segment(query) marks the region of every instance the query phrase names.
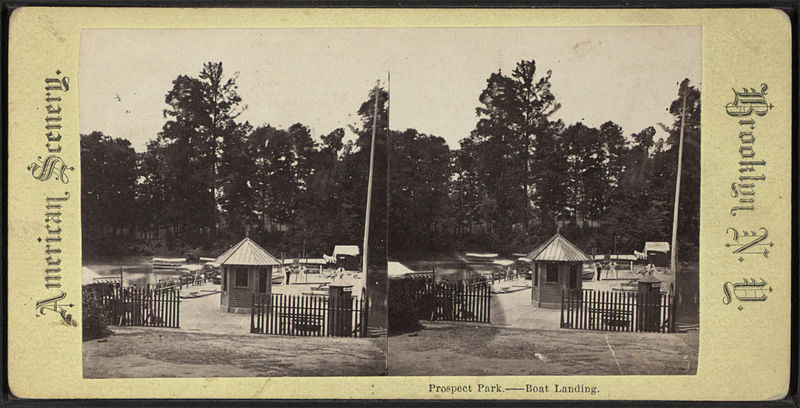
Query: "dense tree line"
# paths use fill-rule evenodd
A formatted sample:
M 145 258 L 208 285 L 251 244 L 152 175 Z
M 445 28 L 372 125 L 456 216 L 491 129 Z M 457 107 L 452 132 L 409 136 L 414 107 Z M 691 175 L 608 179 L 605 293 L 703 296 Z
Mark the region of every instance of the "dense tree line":
M 673 123 L 657 124 L 625 137 L 621 127 L 609 120 L 596 129 L 580 122 L 568 125 L 552 117 L 561 106 L 551 90 L 550 71 L 538 76 L 535 60 L 519 62 L 509 77 L 499 71 L 488 76 L 486 88 L 478 94 L 477 120 L 474 130 L 460 142 L 460 149 L 450 150 L 443 138 L 421 133 L 413 129 L 391 133 L 389 223 L 390 255 L 396 257 L 418 256 L 421 252 L 458 250 L 495 251 L 507 254 L 529 251 L 558 230 L 584 249 L 605 253 L 612 252 L 615 242 L 619 253 L 630 253 L 635 249 L 641 250 L 645 241 L 671 241 L 671 233 L 678 144 L 683 94 L 687 96 L 685 136 L 678 230 L 679 252 L 684 259 L 696 256 L 699 237 L 700 151 L 700 90 L 685 80 L 676 86 L 676 100 L 667 108 L 674 118 Z M 666 139 L 654 140 L 658 125 L 669 135 Z
M 307 126 L 297 123 L 284 130 L 267 124 L 257 127 L 237 119 L 246 107 L 238 93 L 235 76 L 226 77 L 221 63 L 206 63 L 198 77 L 179 75 L 165 95 L 164 126 L 147 145 L 145 151 L 137 154 L 127 140 L 96 132 L 81 136 L 82 203 L 84 252 L 86 256 L 115 256 L 126 253 L 180 252 L 199 249 L 201 253 L 216 254 L 247 234 L 273 251 L 281 251 L 290 256 L 329 254 L 334 244 L 362 244 L 373 111 L 374 90 L 358 111 L 361 121 L 350 129 L 358 136 L 355 141 L 344 142 L 345 129 L 336 129 L 316 140 Z M 383 108 L 376 157 L 376 185 L 371 228 L 374 234 L 385 236 L 386 203 L 385 140 L 386 114 Z M 385 239 L 372 239 L 377 254 L 385 254 Z M 386 100 L 385 92 L 380 102 L 382 107 Z
M 180 75 L 165 95 L 164 126 L 138 155 L 127 140 L 96 132 L 81 136 L 82 199 L 84 254 L 89 256 L 155 252 L 161 242 L 172 252 L 198 248 L 212 255 L 248 234 L 272 251 L 285 251 L 287 256 L 328 254 L 334 244 L 361 244 L 372 128 L 376 121 L 377 136 L 371 231 L 371 260 L 382 263 L 388 237 L 391 257 L 419 256 L 423 252 L 466 250 L 524 252 L 559 230 L 582 248 L 607 253 L 616 245 L 620 253 L 641 249 L 645 241 L 670 241 L 682 100 L 685 93 L 687 101 L 678 237 L 681 258 L 696 256 L 699 237 L 700 150 L 700 90 L 685 80 L 676 86 L 676 99 L 667 108 L 674 118 L 673 123 L 657 124 L 628 135 L 610 120 L 595 129 L 583 123 L 566 124 L 552 116 L 561 107 L 551 88 L 549 71 L 539 74 L 534 60 L 520 61 L 510 75 L 492 72 L 477 99 L 475 128 L 452 151 L 443 138 L 413 129 L 389 131 L 388 92 L 374 88 L 357 109 L 359 121 L 350 127 L 357 139 L 344 143 L 345 129 L 336 129 L 315 139 L 307 126 L 297 122 L 284 130 L 268 125 L 255 126 L 237 119 L 246 107 L 238 93 L 235 76 L 225 77 L 221 63 L 206 63 L 198 76 Z M 656 127 L 662 127 L 669 137 L 656 140 Z M 372 118 L 377 95 L 378 115 Z

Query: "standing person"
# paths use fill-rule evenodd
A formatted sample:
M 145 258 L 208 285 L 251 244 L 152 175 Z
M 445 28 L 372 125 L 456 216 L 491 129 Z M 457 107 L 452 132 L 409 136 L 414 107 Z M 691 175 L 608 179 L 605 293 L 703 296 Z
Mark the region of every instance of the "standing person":
M 618 277 L 616 270 L 616 266 L 617 266 L 615 261 L 612 261 L 610 264 L 610 270 L 609 272 L 610 274 L 613 273 L 615 277 Z
M 597 276 L 596 280 L 599 281 L 601 280 L 601 274 L 602 270 L 601 265 L 600 263 L 596 263 L 596 266 Z
M 286 282 L 284 282 L 288 285 L 290 285 L 291 272 L 291 268 L 290 267 L 286 267 L 284 268 L 286 277 Z

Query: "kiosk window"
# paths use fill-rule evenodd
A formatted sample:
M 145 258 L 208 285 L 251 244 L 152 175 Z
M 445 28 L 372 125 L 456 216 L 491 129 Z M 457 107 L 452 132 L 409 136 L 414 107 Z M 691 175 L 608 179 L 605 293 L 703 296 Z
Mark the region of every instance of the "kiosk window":
M 549 263 L 546 267 L 545 282 L 552 283 L 558 282 L 558 264 L 554 263 Z
M 235 287 L 247 287 L 248 285 L 248 272 L 246 268 L 237 268 L 235 272 Z

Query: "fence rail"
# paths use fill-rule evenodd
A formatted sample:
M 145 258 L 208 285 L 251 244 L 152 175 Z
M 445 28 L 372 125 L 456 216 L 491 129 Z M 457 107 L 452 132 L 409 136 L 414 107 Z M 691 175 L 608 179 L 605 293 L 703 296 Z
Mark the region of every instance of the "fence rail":
M 121 326 L 144 326 L 178 328 L 180 321 L 180 289 L 176 287 L 170 287 L 157 289 L 150 287 L 143 288 L 129 287 L 123 287 L 117 283 L 96 283 L 86 286 L 83 290 L 94 290 L 99 299 L 101 304 L 106 310 L 108 319 L 106 323 Z
M 417 312 L 417 318 L 426 320 L 490 322 L 491 308 L 491 285 L 487 282 L 481 282 L 469 283 L 461 281 L 453 282 L 435 282 L 431 279 L 401 279 L 390 282 L 390 290 L 393 294 L 393 298 L 403 299 L 409 307 L 413 307 Z
M 325 296 L 321 296 L 270 294 L 262 294 L 253 297 L 253 302 L 251 312 L 251 333 L 300 336 L 335 337 L 369 337 L 368 324 L 368 305 L 366 299 L 352 298 L 348 299 Z
M 568 328 L 590 330 L 641 332 L 675 332 L 673 297 L 668 293 L 651 293 L 632 291 L 600 291 L 585 289 L 583 290 L 566 290 L 562 292 L 561 317 L 561 328 Z

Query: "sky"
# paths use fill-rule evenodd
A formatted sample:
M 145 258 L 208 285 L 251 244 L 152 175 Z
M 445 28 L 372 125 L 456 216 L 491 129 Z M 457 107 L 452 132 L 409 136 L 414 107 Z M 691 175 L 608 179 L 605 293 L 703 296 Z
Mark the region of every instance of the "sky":
M 268 124 L 285 129 L 299 121 L 310 128 L 315 138 L 357 122 L 357 111 L 378 79 L 391 92 L 391 129 L 414 128 L 424 133 L 443 137 L 452 149 L 475 128 L 478 98 L 490 74 L 499 70 L 509 75 L 519 60 L 535 59 L 538 75 L 552 69 L 552 91 L 563 107 L 554 115 L 568 125 L 579 121 L 596 128 L 610 119 L 622 127 L 626 137 L 649 126 L 673 122 L 666 109 L 677 96 L 679 82 L 686 77 L 699 87 L 701 79 L 701 28 L 696 26 L 652 26 L 636 27 L 324 29 L 184 29 L 160 30 L 130 29 L 89 29 L 82 31 L 79 64 L 80 133 L 100 131 L 109 136 L 129 139 L 137 152 L 144 151 L 147 141 L 155 139 L 164 124 L 165 95 L 178 75 L 198 76 L 204 62 L 222 61 L 226 76 L 238 73 L 239 94 L 247 108 L 239 118 L 257 126 Z

